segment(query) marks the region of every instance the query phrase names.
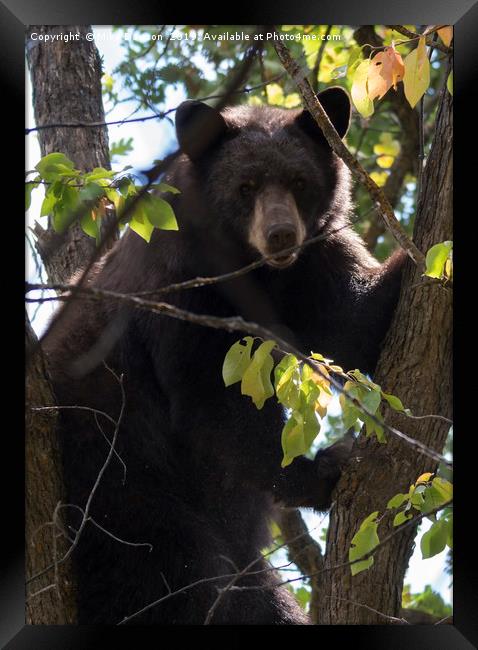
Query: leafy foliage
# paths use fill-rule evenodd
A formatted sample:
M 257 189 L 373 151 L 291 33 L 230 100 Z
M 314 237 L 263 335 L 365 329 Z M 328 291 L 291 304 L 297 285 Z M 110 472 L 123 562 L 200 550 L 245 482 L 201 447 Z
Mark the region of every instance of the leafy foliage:
M 35 167 L 37 175 L 32 179 L 26 181 L 26 211 L 30 207 L 32 190 L 39 187 L 45 187 L 45 193 L 40 212 L 40 217 L 49 216 L 55 232 L 62 233 L 73 223 L 78 220 L 83 231 L 99 243 L 101 234 L 101 223 L 108 209 L 114 208 L 120 214 L 126 209 L 129 201 L 142 189 L 135 184 L 132 177 L 124 173 L 129 167 L 117 172 L 103 168 L 96 168 L 86 174 L 74 168 L 74 163 L 61 153 L 53 152 L 42 158 Z M 129 226 L 149 243 L 154 228 L 177 230 L 178 226 L 173 210 L 169 203 L 156 193 L 177 193 L 178 190 L 164 183 L 151 185 L 151 192 L 146 193 L 131 212 Z M 117 150 L 127 151 L 131 145 L 130 140 L 122 142 Z
M 398 82 L 403 82 L 405 96 L 413 109 L 431 85 L 431 65 L 427 49 L 425 36 L 419 36 L 415 48 L 415 42 L 404 60 L 396 48 L 404 46 L 400 43 L 392 41 L 390 46 L 385 45 L 381 48 L 373 48 L 369 57 L 361 61 L 357 50 L 352 50 L 348 64 L 350 76 L 352 80 L 351 95 L 356 108 L 363 117 L 368 118 L 373 114 L 374 110 L 373 100 L 382 98 L 392 87 L 396 90 Z M 452 34 L 452 27 L 445 27 L 442 34 L 438 31 L 443 40 L 450 45 Z M 452 91 L 447 84 L 448 90 Z M 378 49 L 382 50 L 374 53 Z
M 402 606 L 408 609 L 412 609 L 425 612 L 440 619 L 444 619 L 452 614 L 452 609 L 451 605 L 447 605 L 440 594 L 432 589 L 431 585 L 426 585 L 424 591 L 420 593 L 411 594 L 410 585 L 405 585 L 402 596 Z
M 404 408 L 400 398 L 386 393 L 357 369 L 347 372 L 318 353 L 312 353 L 305 364 L 291 354 L 284 355 L 274 368 L 274 385 L 270 379 L 274 363 L 271 353 L 276 346 L 275 341 L 263 341 L 253 354 L 254 339 L 248 336 L 232 345 L 225 356 L 222 372 L 225 387 L 241 381 L 241 394 L 250 396 L 258 409 L 262 409 L 266 400 L 275 395 L 278 403 L 286 409 L 289 415 L 283 429 L 281 438 L 283 454 L 282 467 L 289 465 L 296 457 L 307 454 L 320 431 L 321 420 L 327 415 L 327 410 L 332 397 L 331 374 L 346 380 L 340 398 L 342 423 L 344 431 L 364 425 L 367 436 L 376 435 L 378 442 L 386 443 L 382 422 L 383 417 L 378 408 L 384 401 L 393 409 L 411 415 L 410 411 Z
M 391 498 L 387 505 L 387 510 L 398 510 L 393 519 L 393 527 L 398 527 L 418 514 L 427 515 L 432 523 L 431 527 L 421 538 L 421 549 L 423 559 L 432 557 L 443 551 L 446 546 L 452 549 L 453 517 L 453 509 L 445 504 L 451 503 L 453 496 L 453 488 L 451 483 L 445 479 L 428 472 L 419 476 L 416 482 L 410 486 L 408 493 L 398 493 Z M 380 541 L 375 526 L 373 539 L 374 546 L 361 541 L 363 537 L 367 540 L 362 531 L 371 526 L 371 522 L 376 520 L 379 513 L 375 512 L 362 522 L 358 532 L 353 539 L 350 551 L 354 556 L 348 559 L 357 559 L 371 551 Z M 351 565 L 352 576 L 372 566 L 372 557 L 364 561 Z M 439 516 L 433 511 L 443 506 L 443 510 Z M 357 550 L 357 546 L 362 550 L 361 554 Z

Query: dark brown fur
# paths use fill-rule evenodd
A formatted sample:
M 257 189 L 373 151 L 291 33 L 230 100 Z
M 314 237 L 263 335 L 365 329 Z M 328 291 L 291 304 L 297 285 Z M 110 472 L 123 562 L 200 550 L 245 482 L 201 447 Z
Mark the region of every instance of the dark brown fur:
M 126 410 L 118 436 L 117 451 L 128 471 L 123 485 L 123 464 L 113 456 L 93 502 L 91 515 L 97 522 L 125 541 L 152 543 L 153 549 L 123 545 L 89 524 L 74 555 L 79 583 L 80 623 L 115 623 L 154 601 L 197 580 L 232 574 L 254 560 L 270 541 L 268 524 L 275 502 L 326 509 L 340 470 L 340 449 L 319 452 L 314 461 L 300 457 L 284 470 L 280 466 L 283 411 L 271 398 L 259 412 L 237 385 L 224 389 L 220 371 L 226 351 L 240 337 L 143 311 L 120 308 L 116 302 L 77 302 L 47 347 L 59 405 L 87 405 L 117 417 L 121 402 L 118 384 L 102 363 L 103 359 L 125 378 Z M 348 224 L 350 205 L 348 172 L 317 134 L 304 126 L 297 111 L 242 107 L 225 110 L 226 127 L 200 155 L 182 155 L 167 180 L 182 191 L 172 201 L 180 227 L 179 232 L 155 231 L 150 245 L 130 230 L 96 267 L 89 280 L 95 286 L 123 292 L 148 291 L 189 278 L 234 270 L 259 257 L 247 238 L 254 203 L 241 202 L 236 189 L 242 178 L 275 183 L 293 193 L 287 179 L 300 172 L 310 183 L 304 194 L 294 193 L 308 237 L 323 233 L 324 240 L 303 250 L 294 265 L 282 270 L 265 266 L 235 281 L 171 294 L 166 300 L 192 312 L 224 316 L 237 315 L 264 324 L 295 343 L 303 352 L 318 351 L 346 367 L 372 372 L 398 296 L 402 256 L 397 256 L 380 267 Z M 251 575 L 240 579 L 236 586 L 261 585 L 264 589 L 227 592 L 213 618 L 213 623 L 283 624 L 308 622 L 302 611 L 285 588 L 270 588 L 277 578 L 264 559 L 258 559 Z M 91 413 L 71 410 L 62 412 L 62 437 L 69 502 L 83 507 L 109 448 Z M 164 601 L 133 621 L 139 623 L 202 624 L 217 595 L 217 587 L 227 585 L 229 577 L 199 585 Z M 100 417 L 103 432 L 111 439 L 113 427 Z M 78 513 L 71 509 L 70 525 L 78 525 Z

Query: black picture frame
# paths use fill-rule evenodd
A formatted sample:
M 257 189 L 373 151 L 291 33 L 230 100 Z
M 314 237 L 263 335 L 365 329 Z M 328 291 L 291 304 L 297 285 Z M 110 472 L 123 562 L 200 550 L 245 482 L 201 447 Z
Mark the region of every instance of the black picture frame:
M 468 316 L 462 313 L 471 299 L 464 285 L 468 256 L 464 249 L 465 236 L 470 241 L 476 203 L 470 193 L 475 183 L 470 147 L 477 147 L 475 121 L 476 109 L 471 97 L 478 60 L 478 4 L 472 0 L 436 1 L 396 0 L 392 3 L 375 0 L 357 2 L 338 0 L 316 3 L 300 1 L 256 4 L 254 8 L 238 7 L 234 17 L 198 5 L 195 12 L 180 16 L 171 3 L 148 7 L 145 3 L 140 7 L 124 0 L 97 3 L 87 0 L 75 4 L 57 0 L 44 0 L 36 4 L 23 0 L 3 0 L 0 9 L 1 54 L 0 71 L 3 105 L 12 112 L 4 121 L 4 135 L 9 131 L 13 140 L 3 156 L 7 161 L 8 194 L 12 196 L 9 223 L 18 222 L 23 200 L 23 180 L 21 172 L 23 150 L 20 139 L 24 131 L 25 28 L 30 24 L 179 24 L 183 23 L 220 24 L 324 23 L 341 24 L 451 24 L 455 26 L 454 55 L 454 191 L 456 210 L 454 244 L 456 258 L 454 311 L 455 377 L 455 488 L 457 495 L 455 525 L 454 586 L 454 625 L 430 626 L 329 626 L 315 632 L 313 627 L 288 630 L 280 633 L 285 642 L 309 641 L 381 649 L 459 650 L 478 646 L 478 582 L 471 577 L 476 574 L 476 537 L 472 535 L 475 463 L 470 440 L 476 436 L 473 426 L 465 426 L 465 414 L 474 403 L 465 370 L 473 338 L 465 336 Z M 7 471 L 1 476 L 5 481 L 2 511 L 3 547 L 0 557 L 2 569 L 0 583 L 0 645 L 9 649 L 31 648 L 60 649 L 114 647 L 157 647 L 165 644 L 182 645 L 184 634 L 196 633 L 195 642 L 210 642 L 214 636 L 224 648 L 243 644 L 245 634 L 255 633 L 250 629 L 209 628 L 209 632 L 175 628 L 170 641 L 153 628 L 98 628 L 86 626 L 26 626 L 24 620 L 24 462 L 22 400 L 23 371 L 21 362 L 23 310 L 22 271 L 16 267 L 22 255 L 16 253 L 14 280 L 3 283 L 10 295 L 6 347 L 14 349 L 16 376 L 10 381 L 14 369 L 4 362 L 4 372 L 12 393 L 20 396 L 18 410 L 6 404 L 4 408 L 14 412 L 13 425 L 3 427 L 2 446 Z M 23 228 L 9 225 L 7 231 L 9 249 L 24 246 Z M 270 643 L 276 641 L 277 630 L 265 630 Z M 14 315 L 19 317 L 18 328 L 14 322 Z

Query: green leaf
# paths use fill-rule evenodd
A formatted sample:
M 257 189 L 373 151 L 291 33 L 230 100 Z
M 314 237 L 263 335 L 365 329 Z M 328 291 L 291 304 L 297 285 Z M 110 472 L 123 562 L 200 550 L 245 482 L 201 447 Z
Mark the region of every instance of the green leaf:
M 405 410 L 401 401 L 399 398 L 391 394 L 388 394 L 382 391 L 381 395 L 382 395 L 383 400 L 384 398 L 388 403 L 390 407 L 397 411 L 404 412 Z
M 411 51 L 404 60 L 405 72 L 403 81 L 405 96 L 413 109 L 428 88 L 430 84 L 430 63 L 427 56 L 425 37 L 420 37 L 417 48 Z
M 446 543 L 450 549 L 453 549 L 453 513 L 451 513 L 444 519 L 447 523 L 447 539 Z
M 441 278 L 444 272 L 445 264 L 453 248 L 453 241 L 445 241 L 435 245 L 430 248 L 426 255 L 426 268 L 425 275 L 434 278 Z
M 358 398 L 361 404 L 367 411 L 373 415 L 375 414 L 380 404 L 381 400 L 381 392 L 378 386 L 377 389 L 373 389 L 369 390 L 365 388 L 361 390 Z
M 31 196 L 33 189 L 35 189 L 39 185 L 33 181 L 27 181 L 25 184 L 25 211 L 26 211 L 30 208 L 31 202 Z
M 431 485 L 427 486 L 425 492 L 423 493 L 424 501 L 422 508 L 421 507 L 422 513 L 426 514 L 451 500 L 453 496 L 453 487 L 451 483 L 439 477 L 437 477 L 432 480 Z
M 255 352 L 249 365 L 243 375 L 241 385 L 241 394 L 250 396 L 258 409 L 262 409 L 266 399 L 274 395 L 274 389 L 271 382 L 270 376 L 274 363 L 270 352 L 276 345 L 274 341 L 269 340 L 263 342 Z
M 104 188 L 97 184 L 93 182 L 89 182 L 82 187 L 79 191 L 79 200 L 83 202 L 84 201 L 90 202 L 104 196 L 105 192 Z
M 59 233 L 64 233 L 72 223 L 76 216 L 76 209 L 78 205 L 79 197 L 79 192 L 77 188 L 64 184 L 62 188 L 61 196 L 55 204 L 53 209 L 52 222 L 55 231 Z
M 377 532 L 378 523 L 376 521 L 379 512 L 377 510 L 367 517 L 361 524 L 357 532 L 352 539 L 349 551 L 349 561 L 353 561 L 358 559 L 372 551 L 380 542 Z M 373 556 L 361 562 L 356 562 L 350 566 L 353 576 L 368 568 L 373 565 Z
M 101 167 L 98 167 L 89 172 L 84 175 L 85 182 L 97 181 L 98 180 L 107 179 L 105 180 L 111 179 L 115 176 L 115 172 Z
M 162 182 L 154 186 L 161 192 L 165 192 L 163 193 L 169 192 L 175 194 L 179 194 L 180 190 L 166 183 Z
M 430 529 L 422 536 L 421 543 L 422 558 L 424 559 L 432 557 L 443 551 L 446 545 L 449 531 L 446 521 L 440 519 L 432 525 Z
M 397 508 L 401 506 L 408 498 L 408 494 L 399 493 L 390 499 L 387 505 L 387 509 Z
M 139 207 L 135 211 L 130 220 L 129 223 L 130 228 L 144 239 L 149 244 L 154 227 L 143 213 Z
M 358 46 L 353 46 L 350 51 L 349 58 L 348 57 L 346 76 L 350 79 L 352 79 L 356 69 L 361 62 L 362 48 Z
M 448 90 L 453 97 L 453 71 L 451 71 L 447 79 L 447 83 L 446 85 Z
M 51 153 L 41 159 L 37 164 L 35 168 L 39 173 L 42 178 L 46 181 L 50 182 L 55 181 L 60 172 L 69 172 L 73 174 L 74 170 L 74 163 L 61 153 Z
M 83 231 L 88 235 L 98 240 L 99 236 L 99 230 L 98 219 L 93 219 L 92 212 L 93 211 L 89 210 L 80 218 L 80 224 Z
M 51 214 L 56 203 L 59 199 L 55 195 L 51 185 L 46 191 L 44 199 L 41 206 L 40 213 L 40 217 L 45 216 Z
M 119 191 L 122 195 L 124 197 L 137 193 L 133 182 L 130 178 L 126 176 L 121 178 L 117 183 L 117 187 Z
M 274 372 L 275 380 L 275 388 L 278 401 L 288 408 L 298 408 L 300 397 L 300 373 L 297 358 L 292 355 L 286 355 L 276 367 Z
M 299 411 L 294 411 L 289 418 L 283 428 L 282 433 L 281 440 L 284 456 L 280 466 L 284 468 L 289 465 L 293 460 L 296 457 L 303 454 L 304 444 L 304 424 L 302 416 Z
M 320 424 L 313 408 L 308 408 L 302 412 L 298 410 L 293 411 L 283 428 L 281 440 L 284 455 L 281 466 L 285 467 L 291 463 L 293 459 L 306 453 L 317 436 L 320 429 Z
M 311 592 L 305 587 L 300 587 L 293 592 L 296 599 L 301 607 L 306 610 L 310 602 L 311 596 Z
M 131 152 L 133 148 L 132 144 L 133 138 L 131 137 L 127 139 L 122 138 L 118 141 L 111 144 L 110 151 L 110 159 L 116 156 L 123 156 Z
M 366 59 L 359 64 L 355 70 L 351 92 L 351 96 L 354 104 L 359 113 L 365 118 L 366 118 L 372 115 L 374 111 L 373 101 L 368 98 L 367 81 L 370 64 L 370 59 Z
M 222 370 L 222 374 L 225 386 L 227 387 L 242 380 L 243 375 L 251 360 L 251 353 L 253 341 L 252 337 L 248 336 L 233 344 L 228 351 L 225 357 Z
M 412 518 L 412 514 L 408 514 L 404 511 L 401 511 L 394 517 L 393 524 L 394 527 L 398 526 L 402 524 L 406 521 Z
M 366 432 L 367 438 L 375 434 L 378 442 L 383 444 L 387 442 L 385 436 L 383 427 L 377 422 L 366 414 L 361 413 L 359 417 L 363 420 L 366 428 Z
M 442 499 L 442 503 L 445 503 L 453 498 L 453 485 L 448 481 L 440 477 L 435 477 L 432 481 L 432 485 L 435 489 L 440 495 Z
M 155 227 L 166 230 L 178 230 L 178 226 L 174 212 L 170 204 L 162 198 L 148 194 L 142 201 L 144 209 L 150 223 Z

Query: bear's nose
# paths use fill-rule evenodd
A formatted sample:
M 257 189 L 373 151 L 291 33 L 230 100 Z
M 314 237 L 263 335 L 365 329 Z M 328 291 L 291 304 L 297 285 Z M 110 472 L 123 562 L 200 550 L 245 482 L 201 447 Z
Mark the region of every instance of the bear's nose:
M 270 227 L 267 234 L 267 246 L 270 253 L 274 253 L 293 247 L 297 241 L 296 229 L 292 225 L 284 224 L 278 224 Z

